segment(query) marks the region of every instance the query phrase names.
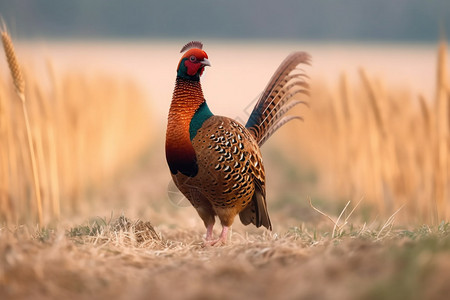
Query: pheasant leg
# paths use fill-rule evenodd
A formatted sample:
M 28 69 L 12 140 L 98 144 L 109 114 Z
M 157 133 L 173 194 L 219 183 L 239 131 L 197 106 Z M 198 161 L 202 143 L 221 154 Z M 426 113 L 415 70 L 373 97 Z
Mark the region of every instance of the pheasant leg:
M 212 246 L 217 245 L 217 246 L 226 244 L 227 241 L 227 237 L 230 226 L 223 226 L 222 231 L 219 238 L 211 243 Z
M 206 238 L 205 236 L 205 241 L 212 241 L 213 239 L 213 229 L 214 223 L 207 225 Z

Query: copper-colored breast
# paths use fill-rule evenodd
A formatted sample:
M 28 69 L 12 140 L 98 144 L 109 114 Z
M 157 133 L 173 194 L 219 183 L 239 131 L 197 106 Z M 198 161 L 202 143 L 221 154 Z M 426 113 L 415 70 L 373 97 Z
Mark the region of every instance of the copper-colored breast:
M 177 78 L 176 84 L 171 105 L 169 110 L 168 123 L 166 135 L 166 158 L 172 173 L 182 172 L 183 174 L 192 176 L 197 173 L 196 158 L 195 151 L 190 140 L 189 131 L 190 123 L 197 109 L 204 101 L 203 95 L 200 82 L 196 82 Z

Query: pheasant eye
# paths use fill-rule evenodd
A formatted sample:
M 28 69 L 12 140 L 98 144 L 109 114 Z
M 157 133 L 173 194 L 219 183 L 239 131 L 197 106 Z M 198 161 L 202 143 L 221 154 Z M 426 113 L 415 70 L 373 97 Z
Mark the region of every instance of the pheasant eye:
M 196 57 L 194 56 L 190 56 L 190 58 L 189 58 L 191 62 L 195 62 L 196 61 Z

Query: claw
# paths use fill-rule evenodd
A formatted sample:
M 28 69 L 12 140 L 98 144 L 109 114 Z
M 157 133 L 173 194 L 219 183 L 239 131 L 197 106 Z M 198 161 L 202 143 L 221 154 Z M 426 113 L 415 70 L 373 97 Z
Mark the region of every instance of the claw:
M 209 247 L 214 245 L 215 241 L 213 240 L 203 240 L 202 248 L 204 248 Z

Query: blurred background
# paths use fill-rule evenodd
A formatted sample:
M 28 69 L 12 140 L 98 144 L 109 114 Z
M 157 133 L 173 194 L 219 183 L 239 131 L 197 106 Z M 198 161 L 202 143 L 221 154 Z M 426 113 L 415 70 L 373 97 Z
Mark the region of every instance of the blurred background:
M 445 0 L 422 1 L 418 0 L 340 1 L 198 1 L 85 1 L 16 0 L 0 2 L 0 13 L 16 47 L 16 52 L 25 75 L 27 100 L 34 144 L 31 150 L 27 146 L 22 110 L 4 59 L 0 63 L 0 145 L 4 148 L 0 157 L 0 219 L 15 223 L 35 222 L 50 223 L 56 220 L 83 220 L 92 216 L 123 212 L 134 218 L 150 219 L 157 224 L 203 226 L 195 211 L 174 194 L 164 156 L 164 139 L 166 120 L 182 45 L 192 40 L 201 40 L 212 64 L 202 78 L 204 92 L 212 112 L 245 122 L 258 96 L 281 61 L 292 51 L 308 51 L 312 56 L 312 66 L 305 66 L 311 85 L 310 108 L 302 107 L 294 110 L 305 119 L 304 123 L 292 123 L 281 129 L 262 149 L 266 166 L 269 209 L 281 228 L 314 221 L 318 214 L 309 207 L 308 198 L 323 211 L 336 216 L 349 200 L 354 205 L 362 199 L 355 217 L 363 221 L 387 218 L 402 206 L 399 218 L 406 222 L 438 222 L 448 219 L 450 204 L 448 187 L 450 158 L 448 54 L 446 36 L 450 29 L 450 2 Z M 33 151 L 38 161 L 36 172 L 28 158 Z
M 293 0 L 271 1 L 250 0 L 243 3 L 237 0 L 219 1 L 194 0 L 190 1 L 154 1 L 134 0 L 125 2 L 118 0 L 103 0 L 93 2 L 88 0 L 73 1 L 65 0 L 55 2 L 50 0 L 19 0 L 0 3 L 0 10 L 4 19 L 14 32 L 19 32 L 22 38 L 52 38 L 56 39 L 89 38 L 95 39 L 102 38 L 127 39 L 138 38 L 173 38 L 190 39 L 199 37 L 221 39 L 278 39 L 328 41 L 390 41 L 435 42 L 439 37 L 440 29 L 449 29 L 450 3 L 444 0 L 423 1 L 419 0 L 401 0 L 393 2 L 388 0 L 362 2 L 357 0 L 331 1 L 297 1 Z

